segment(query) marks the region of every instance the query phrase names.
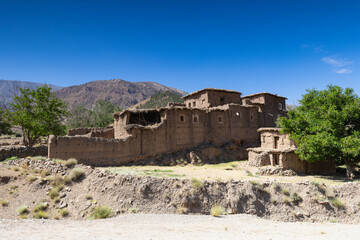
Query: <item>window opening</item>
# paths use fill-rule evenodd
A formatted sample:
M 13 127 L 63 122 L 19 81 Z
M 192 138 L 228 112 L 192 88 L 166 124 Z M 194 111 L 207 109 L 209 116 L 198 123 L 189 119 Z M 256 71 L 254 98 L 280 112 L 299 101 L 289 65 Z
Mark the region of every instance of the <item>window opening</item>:
M 223 119 L 222 116 L 219 116 L 218 118 L 218 122 L 221 123 L 223 123 Z
M 273 162 L 274 166 L 279 165 L 279 155 L 277 154 L 273 154 Z
M 193 115 L 193 123 L 197 123 L 198 121 L 198 116 L 197 115 Z
M 279 137 L 274 137 L 274 148 L 277 149 L 278 149 L 279 145 Z
M 180 122 L 184 122 L 184 116 L 182 115 L 180 115 Z

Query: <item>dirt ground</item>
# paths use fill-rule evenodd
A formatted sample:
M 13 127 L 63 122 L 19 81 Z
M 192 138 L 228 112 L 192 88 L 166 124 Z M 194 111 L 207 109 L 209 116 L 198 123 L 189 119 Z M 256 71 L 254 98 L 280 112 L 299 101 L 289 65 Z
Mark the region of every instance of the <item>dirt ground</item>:
M 0 220 L 0 239 L 5 240 L 43 240 L 47 239 L 58 240 L 68 240 L 72 239 L 81 240 L 137 239 L 152 240 L 159 239 L 196 239 L 200 240 L 221 239 L 281 240 L 298 239 L 304 240 L 309 239 L 325 240 L 334 239 L 338 240 L 355 239 L 360 235 L 360 230 L 359 225 L 332 223 L 290 223 L 267 220 L 246 214 L 232 215 L 217 218 L 210 216 L 201 215 L 139 214 L 126 214 L 115 218 L 102 220 L 75 221 L 69 220 L 38 220 L 34 219 L 18 220 Z

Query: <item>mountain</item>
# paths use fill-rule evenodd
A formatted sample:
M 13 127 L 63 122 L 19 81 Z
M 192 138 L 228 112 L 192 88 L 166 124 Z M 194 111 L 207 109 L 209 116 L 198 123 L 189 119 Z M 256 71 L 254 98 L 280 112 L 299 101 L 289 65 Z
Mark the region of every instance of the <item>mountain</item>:
M 70 107 L 77 105 L 82 105 L 89 109 L 99 100 L 108 100 L 114 104 L 124 109 L 134 105 L 144 100 L 161 91 L 170 91 L 182 95 L 186 94 L 186 92 L 159 84 L 154 82 L 130 82 L 120 79 L 115 79 L 111 80 L 101 80 L 89 82 L 81 85 L 72 86 L 63 88 L 54 92 L 56 96 L 68 103 Z
M 0 80 L 0 102 L 2 102 L 2 101 L 6 104 L 10 103 L 14 94 L 18 88 L 27 88 L 34 89 L 40 86 L 44 85 L 44 83 L 30 82 L 25 81 L 9 80 Z M 53 91 L 58 90 L 62 88 L 61 86 L 52 85 L 50 84 L 46 84 L 51 87 Z

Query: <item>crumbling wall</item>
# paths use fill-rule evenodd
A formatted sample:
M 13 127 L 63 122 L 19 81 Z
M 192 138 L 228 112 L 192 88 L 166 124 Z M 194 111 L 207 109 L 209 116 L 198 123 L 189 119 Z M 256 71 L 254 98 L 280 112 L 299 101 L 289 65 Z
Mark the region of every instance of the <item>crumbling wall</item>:
M 79 128 L 69 129 L 68 132 L 68 136 L 77 136 L 82 135 L 88 137 L 97 137 L 110 138 L 114 138 L 114 128 L 110 127 L 106 127 L 104 128 Z
M 300 160 L 297 155 L 293 152 L 289 152 L 287 153 L 282 153 L 280 156 L 280 166 L 285 170 L 289 169 L 293 170 L 297 173 L 299 174 L 301 173 L 306 174 L 307 172 L 307 162 L 305 161 Z
M 27 146 L 21 147 L 1 148 L 0 151 L 0 161 L 2 161 L 8 158 L 16 156 L 17 157 L 21 158 L 29 156 L 47 156 L 48 152 L 48 149 L 46 145 L 42 145 L 38 146 L 35 146 L 31 147 Z

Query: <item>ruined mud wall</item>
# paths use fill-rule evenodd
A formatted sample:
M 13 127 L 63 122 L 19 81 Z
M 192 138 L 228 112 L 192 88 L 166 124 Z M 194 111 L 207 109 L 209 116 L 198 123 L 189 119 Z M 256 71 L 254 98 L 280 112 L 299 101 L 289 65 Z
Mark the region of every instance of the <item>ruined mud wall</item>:
M 8 158 L 16 156 L 17 157 L 37 156 L 47 156 L 48 154 L 48 149 L 46 145 L 40 145 L 42 146 L 29 147 L 23 146 L 25 147 L 20 147 L 4 148 L 0 149 L 0 161 L 2 161 Z
M 85 135 L 88 137 L 97 137 L 110 138 L 114 138 L 114 129 L 111 127 L 108 127 L 104 128 L 81 128 L 69 129 L 68 132 L 68 136 Z

